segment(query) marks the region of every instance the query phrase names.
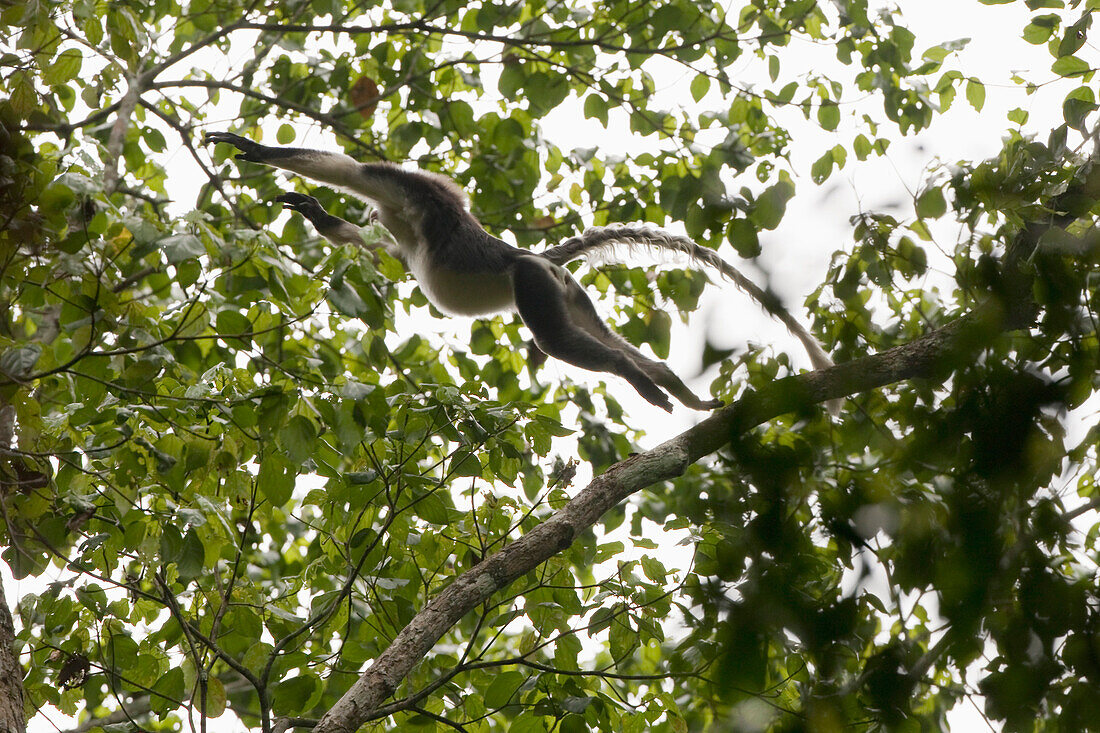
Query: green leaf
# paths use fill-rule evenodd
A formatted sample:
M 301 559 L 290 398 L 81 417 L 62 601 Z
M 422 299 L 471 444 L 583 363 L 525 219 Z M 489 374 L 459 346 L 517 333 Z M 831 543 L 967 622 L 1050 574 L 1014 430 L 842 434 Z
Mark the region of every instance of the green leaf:
M 245 315 L 236 310 L 225 309 L 218 312 L 215 320 L 218 333 L 222 336 L 228 336 L 247 335 L 251 333 L 252 329 L 252 323 Z
M 351 282 L 341 274 L 334 277 L 326 294 L 326 300 L 331 303 L 338 312 L 348 316 L 362 318 L 366 321 L 370 321 L 372 309 L 353 286 Z
M 811 166 L 811 177 L 814 182 L 820 184 L 830 176 L 835 162 L 833 150 L 829 150 L 815 161 Z
M 524 712 L 511 721 L 508 727 L 510 733 L 544 733 L 550 727 L 545 719 L 533 713 L 528 712 Z
M 609 631 L 609 645 L 611 653 L 615 658 L 625 658 L 639 645 L 639 639 L 629 622 L 629 617 L 624 613 L 620 613 L 611 620 Z
M 379 476 L 379 472 L 372 470 L 357 472 L 349 472 L 345 473 L 345 479 L 349 485 L 365 485 L 370 484 L 377 480 Z
M 1083 60 L 1075 56 L 1064 56 L 1057 59 L 1052 65 L 1052 71 L 1062 77 L 1069 77 L 1080 76 L 1085 74 L 1092 70 L 1091 66 Z
M 967 82 L 965 95 L 968 102 L 976 111 L 980 112 L 984 106 L 986 93 L 984 84 L 975 78 L 970 78 Z
M 284 450 L 292 465 L 304 463 L 311 456 L 314 442 L 317 436 L 317 431 L 312 421 L 302 415 L 294 415 L 279 432 L 279 443 Z
M 731 220 L 727 228 L 727 239 L 733 246 L 740 256 L 750 258 L 758 256 L 761 252 L 761 247 L 756 228 L 752 222 L 747 219 L 740 218 Z
M 690 92 L 693 98 L 696 102 L 700 102 L 709 90 L 710 86 L 710 81 L 709 77 L 703 74 L 698 74 L 692 81 L 690 87 Z
M 203 543 L 193 527 L 184 535 L 181 550 L 177 558 L 177 569 L 181 578 L 188 579 L 200 576 L 204 572 L 205 550 Z
M 285 123 L 278 128 L 276 135 L 276 141 L 282 145 L 288 145 L 294 141 L 296 137 L 296 133 L 292 125 Z
M 798 82 L 790 82 L 781 89 L 779 93 L 773 96 L 769 92 L 769 97 L 776 105 L 784 105 L 788 104 L 793 100 L 795 93 L 799 90 L 799 86 Z
M 501 708 L 513 701 L 513 698 L 525 681 L 525 676 L 517 671 L 505 671 L 495 675 L 484 695 L 484 700 L 486 707 L 492 710 Z
M 794 195 L 794 186 L 789 181 L 783 180 L 765 190 L 757 199 L 749 217 L 750 221 L 758 227 L 767 230 L 775 229 L 780 223 L 785 212 L 786 204 Z
M 159 546 L 159 552 L 161 560 L 165 563 L 176 562 L 183 552 L 183 536 L 176 526 L 169 524 L 164 526 L 161 532 Z
M 36 343 L 5 351 L 0 356 L 0 372 L 10 379 L 21 380 L 28 378 L 33 372 L 34 368 L 42 353 L 42 347 Z
M 505 99 L 514 99 L 518 98 L 520 90 L 524 83 L 523 62 L 516 60 L 505 63 L 500 75 L 498 83 L 498 90 Z
M 643 556 L 640 561 L 643 571 L 648 579 L 656 583 L 664 583 L 667 572 L 661 562 L 648 556 Z
M 923 60 L 938 64 L 945 60 L 950 54 L 965 49 L 970 43 L 971 38 L 959 38 L 954 40 L 942 43 L 927 49 L 922 55 Z
M 9 77 L 8 84 L 11 91 L 8 101 L 16 115 L 22 118 L 26 118 L 38 107 L 39 101 L 30 76 L 24 72 L 20 71 Z
M 826 130 L 833 131 L 837 129 L 840 121 L 840 110 L 838 105 L 832 102 L 824 102 L 818 109 L 817 118 L 820 126 Z
M 932 187 L 920 194 L 916 201 L 916 212 L 919 217 L 924 218 L 938 218 L 942 216 L 946 213 L 947 205 L 941 187 Z
M 1046 43 L 1054 33 L 1054 27 L 1047 25 L 1040 24 L 1034 20 L 1026 26 L 1023 31 L 1023 36 L 1024 40 L 1031 44 L 1038 45 Z M 1055 18 L 1057 21 L 1057 16 L 1050 16 Z
M 1091 25 L 1092 18 L 1091 14 L 1086 13 L 1080 20 L 1071 26 L 1067 27 L 1056 53 L 1057 57 L 1063 57 L 1071 55 L 1075 53 L 1083 47 L 1088 36 L 1088 31 Z
M 483 468 L 476 454 L 469 451 L 457 451 L 453 457 L 449 466 L 449 475 L 456 477 L 480 477 L 483 472 Z
M 309 709 L 311 700 L 321 687 L 321 681 L 313 674 L 303 673 L 295 677 L 281 681 L 276 685 L 271 693 L 272 708 L 277 715 L 288 716 L 300 715 Z
M 83 57 L 79 50 L 71 48 L 63 51 L 56 57 L 44 74 L 44 78 L 47 84 L 54 85 L 65 84 L 78 76 L 81 68 Z
M 864 134 L 860 134 L 853 140 L 853 150 L 860 161 L 864 161 L 869 157 L 873 150 L 870 140 Z
M 606 99 L 600 95 L 594 92 L 589 94 L 585 97 L 584 108 L 584 115 L 586 119 L 597 119 L 602 123 L 604 127 L 608 127 L 608 107 Z
M 653 310 L 649 316 L 646 332 L 645 341 L 650 344 L 657 356 L 663 359 L 667 359 L 671 346 L 671 317 L 664 310 Z
M 204 713 L 210 718 L 218 718 L 224 713 L 227 703 L 227 695 L 223 684 L 219 678 L 215 677 L 207 677 Z
M 97 47 L 104 37 L 102 21 L 100 17 L 93 15 L 83 20 L 82 28 L 89 43 Z
M 1087 86 L 1082 86 L 1071 91 L 1066 97 L 1063 103 L 1063 117 L 1068 126 L 1087 134 L 1086 117 L 1098 108 L 1093 90 Z
M 178 707 L 185 697 L 185 684 L 182 666 L 173 666 L 158 679 L 152 688 L 157 694 L 149 696 L 149 702 L 152 710 L 159 715 L 164 715 Z
M 599 545 L 595 557 L 595 562 L 603 562 L 619 555 L 626 549 L 622 542 L 614 541 Z
M 180 234 L 162 238 L 157 245 L 162 249 L 169 264 L 175 265 L 185 260 L 205 255 L 205 248 L 200 240 L 194 234 Z
M 281 507 L 289 500 L 294 487 L 294 477 L 289 465 L 283 457 L 277 454 L 270 454 L 261 461 L 257 479 L 257 485 L 260 493 L 268 499 L 274 506 Z
M 416 515 L 428 523 L 440 526 L 446 526 L 451 522 L 452 514 L 446 501 L 436 492 L 419 497 L 414 505 Z

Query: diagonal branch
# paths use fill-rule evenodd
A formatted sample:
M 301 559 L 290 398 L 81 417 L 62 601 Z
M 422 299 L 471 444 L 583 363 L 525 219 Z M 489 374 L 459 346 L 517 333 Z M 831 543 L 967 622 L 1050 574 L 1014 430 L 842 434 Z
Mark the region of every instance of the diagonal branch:
M 630 457 L 598 476 L 563 508 L 534 529 L 462 575 L 430 601 L 350 689 L 323 717 L 315 729 L 319 733 L 349 733 L 357 729 L 394 691 L 408 673 L 455 623 L 493 594 L 571 545 L 574 539 L 598 521 L 604 513 L 638 490 L 682 475 L 692 463 L 726 445 L 732 436 L 792 410 L 805 409 L 814 404 L 911 378 L 935 376 L 962 362 L 1000 331 L 1025 325 L 1002 317 L 1000 309 L 992 305 L 958 319 L 910 343 L 828 369 L 784 378 L 741 397 L 738 401 L 676 437 L 647 452 Z
M 1046 204 L 1052 216 L 1019 229 L 1007 244 L 1002 297 L 995 296 L 968 313 L 906 344 L 826 369 L 782 378 L 754 391 L 747 391 L 740 399 L 680 435 L 647 452 L 626 459 L 595 478 L 563 508 L 510 545 L 493 554 L 438 593 L 395 638 L 387 648 L 316 725 L 316 733 L 351 733 L 365 723 L 444 634 L 467 614 L 509 584 L 566 548 L 610 509 L 639 489 L 682 475 L 692 463 L 728 444 L 732 437 L 785 413 L 806 410 L 815 404 L 914 378 L 943 378 L 972 360 L 1004 332 L 1031 327 L 1039 311 L 1031 298 L 1032 276 L 1028 261 L 1037 248 L 1041 236 L 1052 228 L 1063 228 L 1073 220 L 1065 205 L 1075 196 L 1086 195 L 1095 200 L 1100 193 L 1100 167 L 1089 164 L 1080 169 L 1078 181 Z

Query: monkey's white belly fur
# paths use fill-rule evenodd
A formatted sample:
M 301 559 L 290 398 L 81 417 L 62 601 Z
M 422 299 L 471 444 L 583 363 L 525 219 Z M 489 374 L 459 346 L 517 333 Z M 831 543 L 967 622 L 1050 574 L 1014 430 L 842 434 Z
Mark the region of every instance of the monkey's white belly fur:
M 507 273 L 473 272 L 457 272 L 439 268 L 425 267 L 423 262 L 410 262 L 410 268 L 419 285 L 430 302 L 444 312 L 455 315 L 478 316 L 509 310 L 515 306 L 511 279 Z

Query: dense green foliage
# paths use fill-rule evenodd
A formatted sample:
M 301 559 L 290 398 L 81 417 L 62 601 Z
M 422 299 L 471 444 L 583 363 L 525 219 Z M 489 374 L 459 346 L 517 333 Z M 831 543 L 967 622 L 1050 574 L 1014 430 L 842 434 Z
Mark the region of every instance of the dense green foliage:
M 952 104 L 985 105 L 984 81 L 954 64 L 961 42 L 924 46 L 896 11 L 869 11 L 866 0 L 591 2 L 410 0 L 242 2 L 235 0 L 0 1 L 0 494 L 4 561 L 16 578 L 43 578 L 19 600 L 16 622 L 30 715 L 62 712 L 143 729 L 271 727 L 278 716 L 319 718 L 443 585 L 544 519 L 570 495 L 571 456 L 599 471 L 638 449 L 639 426 L 612 396 L 629 388 L 529 378 L 522 327 L 512 318 L 434 323 L 445 339 L 398 327 L 427 306 L 395 261 L 321 243 L 295 218 L 273 227 L 277 192 L 296 184 L 348 219 L 366 221 L 363 203 L 201 149 L 201 132 L 231 129 L 273 144 L 331 139 L 355 157 L 409 161 L 458 179 L 485 227 L 526 247 L 555 242 L 586 225 L 640 220 L 684 228 L 699 243 L 753 257 L 796 195 L 814 195 L 814 183 L 890 154 L 891 142 L 934 125 Z M 1080 730 L 1100 722 L 1100 595 L 1097 591 L 1097 438 L 1098 338 L 1100 176 L 1088 165 L 1098 100 L 1091 23 L 1098 0 L 1029 0 L 1025 41 L 1049 48 L 1051 66 L 1018 83 L 1021 100 L 1037 84 L 1064 83 L 1063 125 L 1031 136 L 1022 108 L 1009 113 L 1000 155 L 939 170 L 901 211 L 861 213 L 809 304 L 815 330 L 839 363 L 906 343 L 981 306 L 1033 313 L 1033 327 L 981 334 L 977 357 L 943 364 L 942 377 L 859 391 L 836 420 L 815 408 L 732 437 L 728 448 L 607 515 L 594 531 L 463 620 L 426 656 L 377 717 L 379 729 L 616 731 L 942 729 L 947 711 L 969 697 L 1012 730 Z M 673 343 L 673 312 L 695 310 L 706 281 L 700 274 L 666 268 L 579 268 L 591 292 L 607 294 L 620 332 L 664 358 Z M 730 355 L 708 349 L 714 394 L 727 399 L 790 372 L 788 356 L 768 349 Z M 559 146 L 545 124 L 582 117 L 645 142 L 645 152 L 626 158 Z M 785 59 L 802 43 L 828 49 L 833 67 L 789 75 Z M 685 89 L 678 108 L 662 108 L 655 76 L 673 68 Z M 824 140 L 809 171 L 793 166 L 794 139 Z M 179 199 L 187 175 L 199 176 L 196 201 Z M 761 69 L 751 86 L 732 70 Z

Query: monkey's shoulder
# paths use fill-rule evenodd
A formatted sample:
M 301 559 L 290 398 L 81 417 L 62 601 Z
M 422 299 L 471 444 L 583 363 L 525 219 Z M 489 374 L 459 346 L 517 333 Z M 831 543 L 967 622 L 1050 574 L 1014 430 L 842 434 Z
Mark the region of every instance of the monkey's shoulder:
M 407 169 L 390 162 L 372 162 L 362 164 L 362 169 L 366 177 L 383 182 L 394 188 L 399 190 L 410 206 L 426 209 L 434 209 L 438 214 L 440 210 L 453 209 L 466 212 L 468 206 L 468 197 L 461 187 L 447 176 L 422 169 Z

